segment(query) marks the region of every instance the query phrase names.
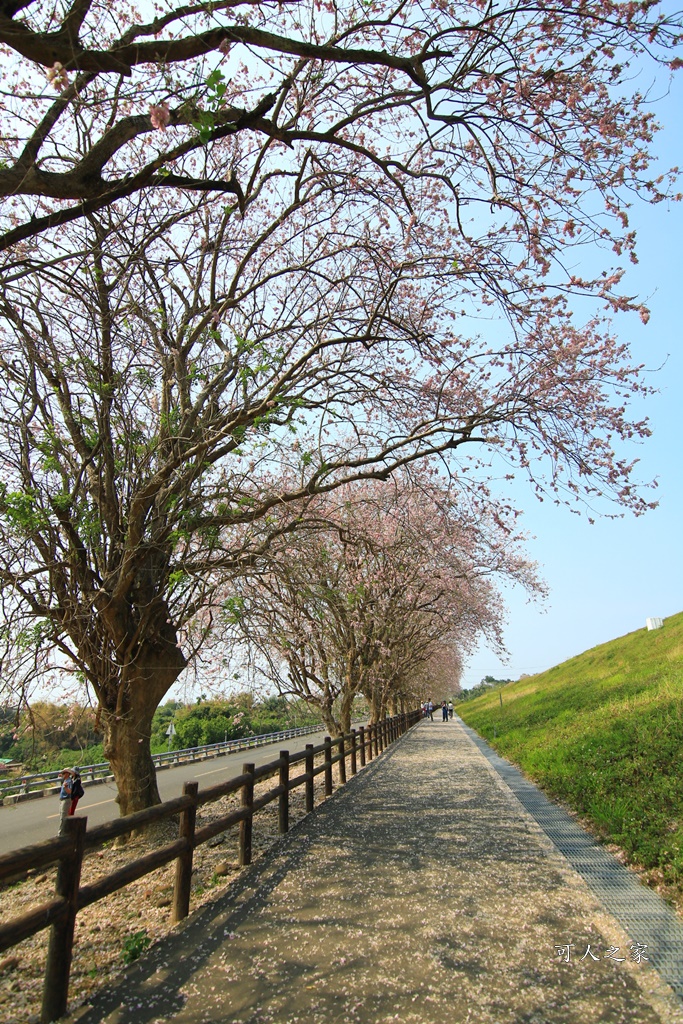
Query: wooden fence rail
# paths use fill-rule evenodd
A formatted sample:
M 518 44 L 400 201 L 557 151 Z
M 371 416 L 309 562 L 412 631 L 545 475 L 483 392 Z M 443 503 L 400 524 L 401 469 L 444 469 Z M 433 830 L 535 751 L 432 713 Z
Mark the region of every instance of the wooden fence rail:
M 325 798 L 333 793 L 332 765 L 339 764 L 340 783 L 346 782 L 348 758 L 352 777 L 358 770 L 358 758 L 362 768 L 421 719 L 420 711 L 412 711 L 333 739 L 326 736 L 323 743 L 292 754 L 283 749 L 276 760 L 257 768 L 251 762 L 243 766 L 242 775 L 199 791 L 197 782 L 185 782 L 182 796 L 87 830 L 87 818 L 75 816 L 65 820 L 67 834 L 0 856 L 0 881 L 52 864 L 58 864 L 55 898 L 0 926 L 0 953 L 50 926 L 51 930 L 46 965 L 41 1014 L 41 1024 L 48 1024 L 66 1013 L 76 917 L 79 911 L 170 862 L 175 860 L 175 877 L 171 921 L 178 922 L 189 914 L 194 849 L 235 825 L 239 825 L 239 864 L 251 863 L 253 816 L 261 809 L 277 799 L 279 832 L 286 833 L 289 828 L 289 793 L 296 788 L 304 785 L 306 813 L 314 809 L 314 778 L 323 773 Z M 153 823 L 178 815 L 179 829 L 177 840 L 145 855 L 89 885 L 79 885 L 84 853 Z M 197 829 L 196 822 L 198 808 L 239 790 L 241 807 Z M 278 784 L 258 798 L 253 797 L 255 783 L 277 776 Z M 302 764 L 304 771 L 292 777 L 291 769 Z M 322 754 L 321 764 L 314 762 Z

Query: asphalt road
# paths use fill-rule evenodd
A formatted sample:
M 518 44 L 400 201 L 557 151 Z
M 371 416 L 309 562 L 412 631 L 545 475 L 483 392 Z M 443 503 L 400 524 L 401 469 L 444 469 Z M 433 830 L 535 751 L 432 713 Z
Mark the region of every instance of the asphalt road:
M 158 772 L 157 778 L 162 801 L 181 795 L 184 781 L 197 781 L 201 789 L 240 775 L 244 763 L 254 763 L 257 767 L 275 759 L 281 749 L 287 749 L 292 753 L 303 750 L 307 743 L 321 744 L 327 731 L 322 731 L 305 736 L 298 736 L 269 745 L 226 755 L 192 764 L 184 764 Z M 0 807 L 0 855 L 51 837 L 57 833 L 59 817 L 59 796 L 53 795 Z M 84 780 L 85 795 L 79 802 L 77 814 L 88 818 L 89 826 L 104 823 L 118 817 L 118 806 L 115 801 L 117 791 L 113 782 L 88 786 Z

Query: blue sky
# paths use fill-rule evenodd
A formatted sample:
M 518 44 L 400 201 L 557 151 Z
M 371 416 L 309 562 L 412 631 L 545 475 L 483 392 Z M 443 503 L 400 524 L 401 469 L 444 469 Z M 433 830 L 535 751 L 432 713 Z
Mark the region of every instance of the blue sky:
M 639 234 L 639 265 L 630 270 L 623 289 L 646 300 L 652 314 L 648 326 L 641 325 L 636 316 L 623 316 L 614 321 L 616 335 L 631 344 L 635 360 L 656 371 L 647 376 L 660 393 L 648 400 L 645 407 L 654 435 L 635 450 L 641 479 L 658 478 L 658 509 L 641 517 L 598 521 L 592 526 L 567 510 L 536 501 L 531 492 L 521 495 L 525 530 L 535 536 L 527 546 L 551 590 L 544 607 L 527 603 L 524 593 L 505 592 L 509 613 L 505 636 L 511 660 L 505 665 L 484 648 L 467 662 L 462 682 L 466 688 L 479 682 L 487 673 L 503 679 L 541 671 L 593 646 L 645 626 L 646 617 L 671 615 L 683 610 L 683 345 L 683 203 L 649 207 L 638 201 L 631 210 L 630 221 Z M 663 168 L 683 164 L 683 81 L 679 74 L 670 91 L 655 107 L 662 128 L 653 145 Z

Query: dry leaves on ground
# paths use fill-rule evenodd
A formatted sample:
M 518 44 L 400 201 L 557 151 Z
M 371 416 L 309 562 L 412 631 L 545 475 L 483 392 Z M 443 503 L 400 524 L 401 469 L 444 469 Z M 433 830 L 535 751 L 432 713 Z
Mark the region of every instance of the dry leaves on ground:
M 174 861 L 78 913 L 69 994 L 69 1010 L 80 1004 L 98 988 L 113 981 L 146 946 L 158 941 L 171 930 L 171 909 L 175 866 Z M 38 1024 L 49 930 L 43 930 L 0 956 L 0 1021 L 4 1024 Z M 199 847 L 194 854 L 191 912 L 223 894 L 239 872 L 237 843 L 239 834 L 235 827 Z M 173 841 L 178 835 L 178 823 L 172 819 L 156 827 L 153 834 L 139 837 L 119 846 L 114 842 L 85 856 L 81 884 L 89 884 L 150 851 Z M 54 897 L 56 868 L 34 874 L 13 885 L 0 886 L 3 922 L 11 921 Z M 278 838 L 277 800 L 254 816 L 252 851 L 254 859 L 265 852 Z M 220 818 L 239 806 L 239 794 L 225 797 L 200 809 L 197 818 L 198 827 Z M 305 816 L 304 790 L 301 786 L 290 793 L 290 827 Z M 255 785 L 256 799 L 271 789 L 278 780 L 269 779 Z M 323 800 L 324 784 L 320 775 L 315 782 L 315 805 Z M 333 770 L 335 788 L 340 784 L 337 765 Z

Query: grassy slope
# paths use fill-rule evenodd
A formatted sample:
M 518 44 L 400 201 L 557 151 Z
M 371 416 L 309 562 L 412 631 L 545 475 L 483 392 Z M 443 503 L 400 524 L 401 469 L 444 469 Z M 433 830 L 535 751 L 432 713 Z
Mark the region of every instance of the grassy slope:
M 640 630 L 592 649 L 546 672 L 506 686 L 456 708 L 465 722 L 549 793 L 587 817 L 599 835 L 624 849 L 632 862 L 652 871 L 651 882 L 660 881 L 683 891 L 683 613 L 667 618 L 662 629 L 655 631 Z

